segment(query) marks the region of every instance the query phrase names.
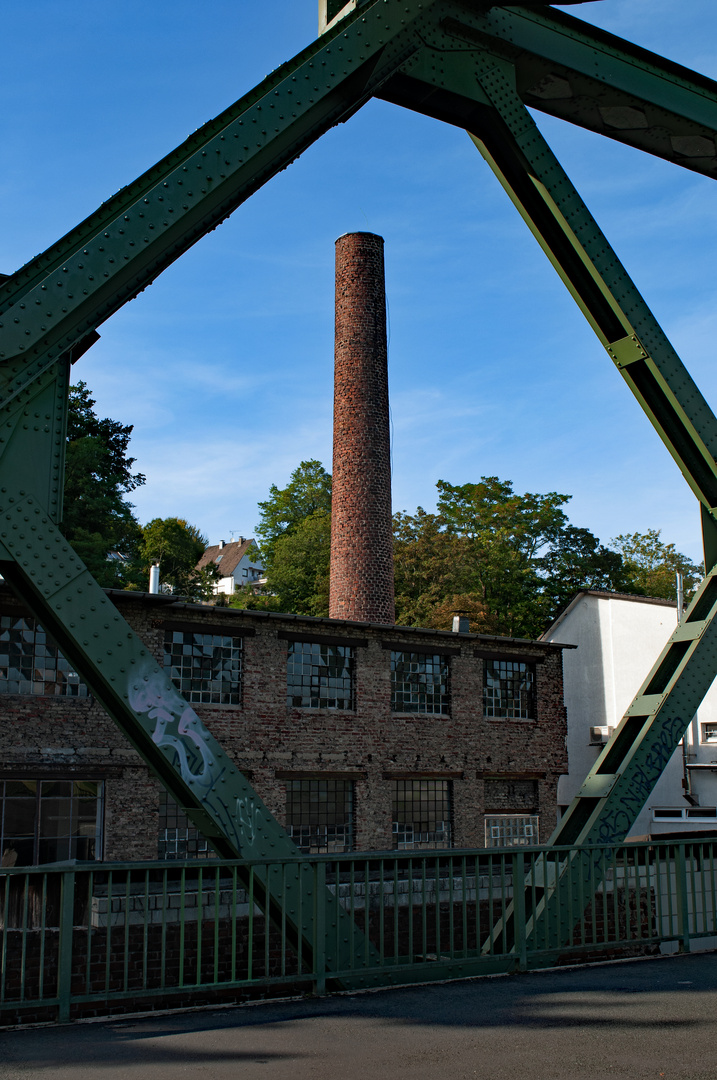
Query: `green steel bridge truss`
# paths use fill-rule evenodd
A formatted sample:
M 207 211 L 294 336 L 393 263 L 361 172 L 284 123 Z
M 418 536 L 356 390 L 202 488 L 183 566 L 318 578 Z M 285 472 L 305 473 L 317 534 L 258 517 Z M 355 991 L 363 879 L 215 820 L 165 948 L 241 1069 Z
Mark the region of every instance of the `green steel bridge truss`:
M 318 39 L 103 205 L 53 246 L 0 283 L 0 571 L 75 666 L 96 697 L 180 805 L 224 858 L 287 858 L 299 853 L 289 838 L 106 596 L 60 533 L 70 365 L 98 339 L 97 327 L 332 126 L 345 121 L 374 96 L 465 129 L 535 236 L 678 465 L 701 505 L 706 577 L 675 632 L 550 840 L 553 845 L 617 844 L 625 837 L 717 672 L 717 420 L 627 273 L 535 125 L 527 106 L 717 178 L 717 83 L 536 0 L 513 5 L 467 0 L 320 0 Z M 360 968 L 364 952 L 334 896 L 319 897 L 299 865 L 291 875 L 260 880 L 264 908 L 288 911 L 296 947 L 310 955 L 317 924 L 333 943 L 333 970 Z M 571 862 L 563 856 L 530 892 L 540 897 L 528 923 L 554 919 Z M 511 946 L 509 920 L 495 930 Z

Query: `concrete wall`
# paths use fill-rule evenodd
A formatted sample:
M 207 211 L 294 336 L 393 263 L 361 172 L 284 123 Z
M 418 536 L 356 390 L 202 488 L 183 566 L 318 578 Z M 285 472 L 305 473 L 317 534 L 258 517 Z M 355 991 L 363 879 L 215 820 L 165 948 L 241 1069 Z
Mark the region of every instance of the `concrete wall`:
M 598 726 L 616 727 L 645 679 L 675 627 L 676 604 L 666 601 L 612 594 L 582 592 L 545 635 L 546 639 L 579 646 L 564 653 L 565 702 L 568 716 L 568 774 L 560 779 L 558 790 L 559 805 L 568 805 L 603 748 L 590 744 L 590 728 Z M 706 829 L 710 824 L 696 812 L 680 819 L 654 821 L 654 807 L 680 809 L 686 814 L 691 805 L 683 797 L 683 752 L 680 747 L 673 756 L 631 831 L 629 836 L 661 835 L 667 832 Z M 717 743 L 709 744 L 702 739 L 702 724 L 717 723 L 717 692 L 713 686 L 688 729 L 685 747 L 688 765 L 707 765 L 717 758 Z M 703 809 L 717 806 L 717 772 L 704 769 L 689 769 L 693 791 Z

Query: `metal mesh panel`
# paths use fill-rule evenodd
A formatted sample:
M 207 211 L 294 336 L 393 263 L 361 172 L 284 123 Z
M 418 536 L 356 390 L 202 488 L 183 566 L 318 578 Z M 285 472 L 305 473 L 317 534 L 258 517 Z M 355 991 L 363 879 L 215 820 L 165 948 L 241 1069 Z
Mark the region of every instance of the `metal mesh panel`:
M 449 848 L 452 843 L 452 825 L 451 784 L 448 780 L 418 779 L 414 780 L 394 780 L 392 795 L 393 841 L 396 848 L 403 849 L 426 848 Z
M 160 793 L 159 814 L 158 859 L 213 858 L 215 854 L 206 839 L 191 823 L 183 810 L 165 790 Z
M 164 653 L 164 665 L 176 687 L 189 703 L 241 705 L 242 669 L 242 637 L 168 630 L 165 632 Z
M 353 846 L 353 781 L 315 778 L 287 781 L 287 801 L 286 824 L 289 835 L 304 854 L 350 852 Z
M 56 696 L 87 697 L 88 690 L 70 664 L 60 652 L 53 640 L 33 618 L 2 615 L 0 619 L 0 693 L 12 693 Z
M 350 710 L 354 708 L 354 651 L 352 647 L 328 645 L 311 642 L 289 642 L 288 646 L 287 667 L 287 706 L 301 708 L 325 708 Z
M 534 719 L 536 714 L 535 709 L 535 665 L 523 662 L 508 660 L 493 660 L 485 659 L 484 664 L 484 712 L 486 717 L 509 719 Z
M 96 781 L 72 780 L 42 780 L 24 779 L 0 781 L 1 806 L 0 811 L 0 848 L 3 866 L 35 865 L 72 859 L 89 861 L 101 858 L 103 783 Z
M 539 817 L 535 815 L 498 815 L 485 817 L 485 847 L 508 847 L 537 845 L 539 841 Z
M 436 654 L 429 655 L 402 651 L 391 651 L 391 710 L 397 712 L 414 712 L 430 714 L 448 714 L 450 705 L 449 690 L 449 662 L 447 657 Z

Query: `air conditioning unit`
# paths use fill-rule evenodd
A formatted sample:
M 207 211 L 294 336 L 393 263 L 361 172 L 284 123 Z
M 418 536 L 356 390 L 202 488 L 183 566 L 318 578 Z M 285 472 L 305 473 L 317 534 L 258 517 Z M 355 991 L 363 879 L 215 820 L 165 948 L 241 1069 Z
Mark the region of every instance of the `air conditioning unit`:
M 609 741 L 614 731 L 614 727 L 610 726 L 594 726 L 590 728 L 590 745 L 596 745 L 603 746 Z

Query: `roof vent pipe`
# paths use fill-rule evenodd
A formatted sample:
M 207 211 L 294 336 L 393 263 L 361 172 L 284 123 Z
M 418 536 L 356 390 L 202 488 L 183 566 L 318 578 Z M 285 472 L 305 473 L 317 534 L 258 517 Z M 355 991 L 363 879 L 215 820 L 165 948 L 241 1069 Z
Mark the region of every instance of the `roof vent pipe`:
M 150 567 L 149 580 L 149 594 L 158 594 L 160 590 L 160 567 L 159 563 L 155 563 Z

